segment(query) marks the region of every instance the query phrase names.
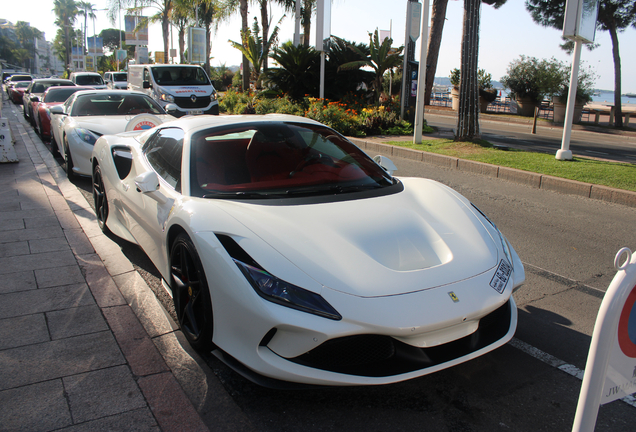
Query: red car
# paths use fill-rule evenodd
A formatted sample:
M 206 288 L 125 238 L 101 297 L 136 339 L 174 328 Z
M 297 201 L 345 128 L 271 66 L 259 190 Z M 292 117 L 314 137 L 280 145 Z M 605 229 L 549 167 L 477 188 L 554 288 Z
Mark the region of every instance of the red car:
M 14 83 L 9 87 L 7 89 L 8 94 L 11 101 L 16 104 L 22 104 L 23 95 L 24 93 L 31 83 L 30 81 L 19 81 Z
M 33 117 L 35 131 L 40 135 L 43 140 L 49 140 L 51 135 L 50 128 L 50 114 L 49 109 L 50 107 L 64 103 L 69 96 L 78 91 L 83 90 L 93 90 L 93 87 L 79 86 L 58 86 L 48 88 L 43 94 L 39 103 Z
M 30 86 L 26 90 L 23 95 L 23 109 L 24 117 L 34 126 L 34 114 L 37 110 L 37 106 L 42 99 L 42 95 L 49 87 L 60 86 L 76 86 L 71 80 L 59 79 L 36 79 L 32 81 Z

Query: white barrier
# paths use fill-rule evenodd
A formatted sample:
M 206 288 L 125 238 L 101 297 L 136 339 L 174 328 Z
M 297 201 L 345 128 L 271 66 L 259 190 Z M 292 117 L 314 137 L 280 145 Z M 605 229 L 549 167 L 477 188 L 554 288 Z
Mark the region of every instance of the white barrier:
M 14 147 L 13 141 L 8 119 L 4 118 L 0 118 L 0 163 L 11 163 L 19 161 Z
M 614 265 L 618 271 L 604 296 L 595 325 L 572 431 L 577 432 L 594 430 L 600 404 L 604 404 L 626 396 L 636 391 L 636 258 L 628 248 L 623 248 L 616 255 Z M 626 259 L 622 266 L 620 262 L 624 255 Z

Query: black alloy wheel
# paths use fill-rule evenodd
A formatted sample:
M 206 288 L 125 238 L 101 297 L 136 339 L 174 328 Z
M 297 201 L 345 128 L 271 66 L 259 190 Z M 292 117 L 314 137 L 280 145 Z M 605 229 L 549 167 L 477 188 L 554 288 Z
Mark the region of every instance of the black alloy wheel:
M 74 180 L 75 176 L 73 169 L 74 166 L 72 158 L 70 151 L 67 137 L 66 136 L 63 138 L 64 142 L 65 164 L 66 173 L 69 180 Z
M 106 192 L 105 190 L 100 165 L 95 165 L 93 172 L 92 180 L 93 186 L 93 197 L 97 222 L 102 232 L 107 233 L 110 231 L 106 225 L 109 210 Z
M 213 346 L 212 340 L 213 330 L 213 314 L 209 291 L 202 265 L 193 243 L 186 234 L 180 233 L 171 247 L 170 260 L 171 271 L 170 284 L 173 294 L 175 309 L 180 326 L 184 334 L 194 349 L 203 352 L 209 352 Z

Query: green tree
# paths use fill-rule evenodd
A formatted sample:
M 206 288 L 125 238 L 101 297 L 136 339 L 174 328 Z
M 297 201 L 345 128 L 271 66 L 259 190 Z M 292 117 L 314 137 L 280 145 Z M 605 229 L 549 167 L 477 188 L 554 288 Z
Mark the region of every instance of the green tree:
M 270 57 L 281 67 L 277 68 L 269 68 L 265 75 L 265 77 L 274 88 L 288 94 L 291 99 L 300 100 L 306 95 L 317 96 L 320 70 L 320 54 L 313 49 L 313 47 L 295 46 L 290 42 L 286 42 L 279 47 L 274 49 Z
M 623 127 L 621 95 L 622 91 L 621 82 L 621 61 L 619 51 L 619 45 L 618 34 L 630 26 L 636 28 L 636 3 L 632 0 L 600 0 L 597 22 L 597 29 L 609 32 L 612 42 L 612 49 L 615 75 L 614 79 L 615 85 L 614 94 L 615 98 L 614 103 L 616 112 L 615 121 L 615 127 Z M 564 20 L 565 0 L 526 0 L 526 8 L 530 13 L 534 21 L 544 26 L 562 29 Z
M 41 38 L 43 34 L 41 31 L 36 28 L 30 26 L 29 23 L 22 21 L 18 21 L 15 28 L 15 32 L 21 47 L 17 57 L 21 58 L 21 64 L 25 67 L 28 59 L 29 67 L 31 74 L 35 72 L 34 68 L 35 50 L 35 43 L 36 39 Z
M 393 40 L 389 37 L 380 42 L 377 28 L 374 33 L 369 33 L 369 54 L 367 55 L 356 46 L 349 44 L 350 49 L 362 57 L 362 59 L 346 63 L 340 66 L 338 70 L 357 69 L 367 66 L 373 69 L 375 74 L 375 78 L 373 84 L 376 95 L 376 103 L 379 103 L 382 90 L 382 81 L 385 72 L 402 64 L 402 58 L 401 53 L 404 47 L 400 47 L 394 52 L 392 52 L 392 46 Z
M 338 37 L 332 36 L 328 53 L 328 58 L 325 65 L 325 82 L 330 83 L 325 89 L 325 97 L 334 100 L 339 100 L 347 94 L 356 92 L 364 84 L 367 88 L 371 88 L 375 77 L 375 73 L 362 69 L 355 69 L 339 70 L 340 65 L 369 58 L 370 53 L 368 45 L 361 43 L 353 43 Z M 357 52 L 349 48 L 351 44 L 357 48 Z
M 78 12 L 77 5 L 74 0 L 54 0 L 54 6 L 53 11 L 56 17 L 55 24 L 63 31 L 64 55 L 65 66 L 67 70 L 67 75 L 70 74 L 69 68 L 70 64 L 71 48 L 71 40 L 72 28 L 76 20 Z
M 15 56 L 14 51 L 19 48 L 19 44 L 13 39 L 0 34 L 0 57 L 8 63 L 13 64 L 19 63 L 18 62 Z

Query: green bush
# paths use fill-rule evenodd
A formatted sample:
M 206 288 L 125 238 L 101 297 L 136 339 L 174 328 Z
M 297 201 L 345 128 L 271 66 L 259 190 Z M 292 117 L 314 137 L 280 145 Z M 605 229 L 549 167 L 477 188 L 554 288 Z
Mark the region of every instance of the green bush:
M 521 54 L 520 58 L 511 62 L 508 67 L 507 74 L 500 79 L 504 86 L 511 90 L 511 96 L 517 100 L 520 98 L 528 98 L 538 103 L 547 96 L 553 96 L 559 92 L 564 82 L 564 74 L 562 63 L 554 58 L 548 60 L 544 59 L 540 60 L 534 57 L 528 57 Z
M 393 102 L 377 107 L 373 106 L 366 108 L 364 96 L 351 93 L 338 102 L 306 97 L 299 101 L 295 101 L 287 95 L 277 96 L 272 92 L 267 91 L 256 94 L 252 93 L 244 93 L 229 89 L 219 101 L 220 111 L 227 114 L 263 114 L 276 113 L 303 116 L 313 119 L 330 127 L 344 135 L 357 137 L 376 134 L 393 135 L 407 135 L 413 133 L 412 125 L 406 121 L 400 120 L 398 113 L 400 108 Z M 426 125 L 422 128 L 424 133 L 432 133 L 432 129 Z

